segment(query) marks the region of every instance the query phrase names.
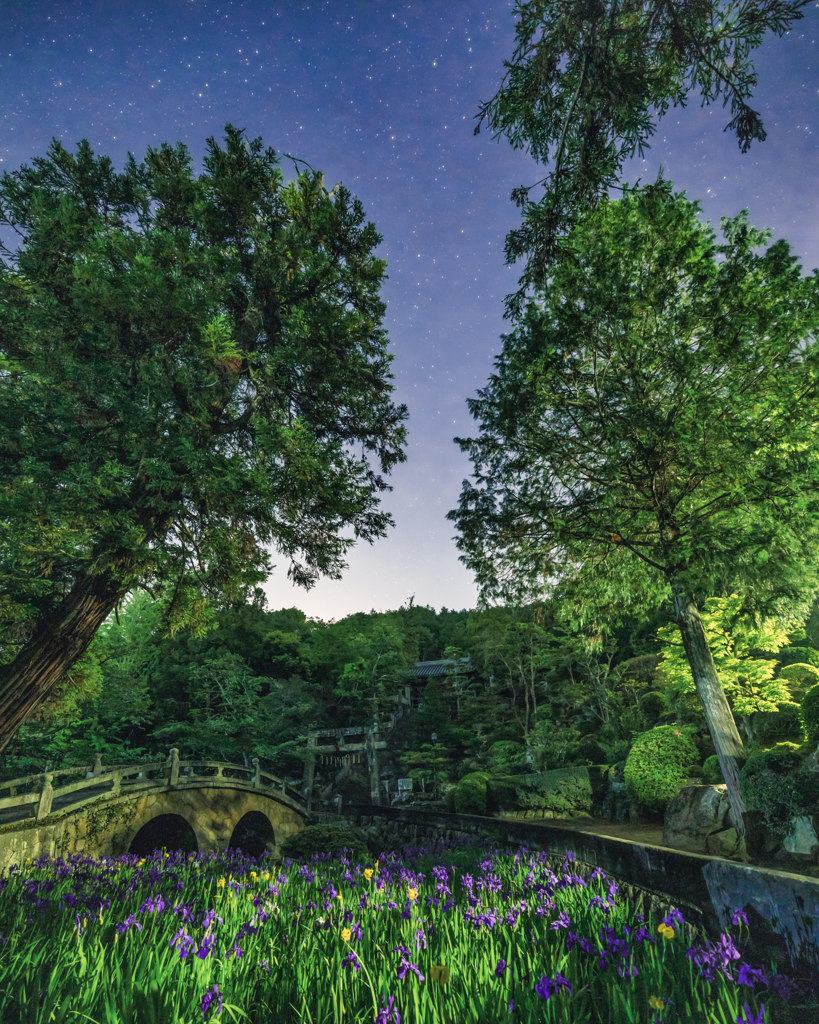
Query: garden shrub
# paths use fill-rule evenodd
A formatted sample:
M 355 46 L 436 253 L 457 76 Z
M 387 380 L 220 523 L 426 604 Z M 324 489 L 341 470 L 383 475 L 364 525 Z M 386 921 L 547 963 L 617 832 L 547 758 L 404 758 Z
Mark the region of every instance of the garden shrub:
M 781 650 L 776 656 L 779 663 L 780 669 L 797 664 L 805 664 L 819 670 L 819 652 L 813 648 L 799 647 L 789 647 Z
M 788 835 L 793 817 L 807 814 L 819 800 L 819 780 L 816 775 L 804 766 L 796 744 L 782 743 L 770 750 L 752 754 L 741 770 L 739 776 L 741 792 L 748 812 L 758 812 L 764 824 L 773 832 L 780 835 Z
M 669 713 L 670 708 L 668 699 L 665 694 L 659 691 L 649 691 L 640 698 L 639 706 L 647 721 L 654 723 L 659 718 Z
M 491 774 L 501 775 L 512 774 L 521 769 L 525 770 L 525 747 L 521 742 L 510 740 L 498 740 L 491 745 L 487 752 Z
M 633 798 L 650 810 L 659 810 L 676 795 L 679 788 L 687 779 L 689 766 L 697 761 L 698 751 L 691 737 L 692 727 L 676 728 L 672 725 L 662 725 L 654 728 L 637 736 L 627 758 L 624 773 L 628 792 Z
M 485 815 L 487 810 L 487 783 L 490 777 L 489 773 L 477 771 L 467 774 L 460 780 L 454 790 L 454 809 L 456 813 Z
M 763 746 L 768 746 L 780 741 L 793 740 L 802 740 L 802 728 L 799 704 L 784 702 L 778 705 L 779 710 L 775 712 L 756 712 L 752 717 L 751 722 L 757 741 Z
M 706 783 L 712 785 L 722 785 L 725 781 L 719 761 L 718 755 L 715 754 L 710 756 L 705 760 L 703 768 L 703 775 Z
M 309 826 L 285 838 L 280 847 L 282 855 L 294 859 L 311 857 L 315 854 L 336 853 L 344 847 L 352 850 L 351 858 L 366 858 L 368 854 L 367 848 L 357 832 L 350 825 L 338 825 L 318 824 Z
M 538 773 L 491 779 L 488 784 L 488 808 L 493 811 L 518 810 L 550 811 L 555 817 L 570 817 L 576 814 L 589 814 L 594 803 L 602 803 L 606 782 L 607 768 L 592 766 L 567 768 Z
M 605 750 L 598 741 L 591 737 L 585 737 L 578 746 L 577 751 L 578 758 L 582 761 L 586 761 L 593 765 L 600 765 L 608 763 L 608 757 Z
M 819 742 L 819 683 L 808 689 L 801 701 L 801 719 L 808 742 L 813 744 Z

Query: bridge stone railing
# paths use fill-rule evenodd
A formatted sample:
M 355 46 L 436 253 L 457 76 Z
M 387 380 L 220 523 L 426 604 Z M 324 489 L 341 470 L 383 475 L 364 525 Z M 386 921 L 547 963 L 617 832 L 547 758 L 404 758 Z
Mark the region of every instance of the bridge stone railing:
M 204 759 L 180 760 L 178 748 L 172 748 L 166 761 L 128 765 L 102 766 L 102 754 L 96 754 L 94 765 L 75 766 L 51 772 L 35 774 L 7 781 L 0 781 L 0 797 L 0 811 L 30 805 L 33 813 L 12 819 L 16 824 L 27 821 L 40 821 L 49 816 L 56 800 L 62 800 L 61 810 L 73 811 L 103 798 L 117 797 L 123 794 L 155 789 L 197 788 L 206 785 L 229 786 L 238 782 L 245 788 L 276 794 L 304 808 L 303 795 L 274 774 L 261 770 L 258 757 L 251 760 L 252 767 Z M 85 773 L 85 778 L 60 784 L 54 781 Z M 112 788 L 103 793 L 97 791 L 100 786 L 111 782 Z M 68 801 L 63 799 L 75 793 L 80 794 L 76 800 Z M 96 790 L 90 795 L 82 797 L 85 790 Z

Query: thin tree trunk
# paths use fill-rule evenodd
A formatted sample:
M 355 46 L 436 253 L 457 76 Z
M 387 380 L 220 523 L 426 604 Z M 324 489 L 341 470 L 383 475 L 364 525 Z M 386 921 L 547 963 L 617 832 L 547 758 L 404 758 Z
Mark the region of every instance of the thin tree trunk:
M 719 679 L 696 604 L 687 588 L 678 577 L 671 577 L 671 586 L 676 619 L 697 692 L 716 751 L 726 784 L 734 821 L 739 835 L 745 834 L 745 809 L 739 786 L 739 771 L 745 760 L 743 744 Z
M 4 752 L 26 718 L 49 694 L 57 682 L 85 652 L 102 624 L 127 591 L 107 576 L 86 575 L 77 581 L 63 600 L 40 622 L 32 636 L 12 662 L 0 667 L 0 753 Z

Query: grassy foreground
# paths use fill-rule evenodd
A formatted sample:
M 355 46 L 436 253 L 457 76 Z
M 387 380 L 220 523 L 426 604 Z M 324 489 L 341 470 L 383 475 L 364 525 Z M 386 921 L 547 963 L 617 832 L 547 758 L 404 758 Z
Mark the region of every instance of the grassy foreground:
M 350 863 L 344 855 L 276 866 L 230 851 L 223 855 L 156 852 L 151 858 L 40 860 L 12 870 L 0 884 L 0 1020 L 6 1024 L 185 1024 L 232 1021 L 254 1024 L 485 1024 L 489 1022 L 569 1024 L 758 1024 L 772 1021 L 763 1004 L 787 994 L 788 982 L 771 966 L 747 965 L 740 951 L 748 928 L 740 912 L 733 928 L 714 942 L 698 937 L 676 909 L 659 918 L 642 918 L 602 870 L 582 871 L 569 850 L 563 862 L 541 853 L 444 842 L 383 855 L 372 864 Z

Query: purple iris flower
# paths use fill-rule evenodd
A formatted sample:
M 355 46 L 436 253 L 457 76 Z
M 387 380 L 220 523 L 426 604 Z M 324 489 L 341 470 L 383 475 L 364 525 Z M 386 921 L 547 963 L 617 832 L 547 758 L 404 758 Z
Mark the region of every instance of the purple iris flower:
M 400 1014 L 394 1005 L 395 999 L 390 995 L 388 1004 L 382 1007 L 374 1020 L 374 1024 L 400 1024 L 401 1018 Z M 386 997 L 382 997 L 382 1003 L 386 1003 Z
M 213 953 L 213 948 L 215 941 L 214 935 L 206 935 L 202 941 L 202 943 L 196 954 L 197 957 L 204 960 Z
M 748 925 L 748 919 L 744 909 L 738 909 L 733 912 L 731 922 L 733 926 L 737 926 L 741 923 Z
M 356 972 L 360 972 L 361 966 L 355 953 L 352 951 L 341 961 L 341 966 L 342 970 L 346 970 L 352 967 Z
M 606 877 L 605 873 L 597 866 L 594 871 L 591 873 L 590 878 L 591 881 L 599 880 L 603 881 Z
M 180 959 L 185 959 L 188 955 L 194 943 L 192 938 L 185 932 L 184 928 L 180 928 L 170 941 L 170 949 L 178 945 L 179 951 Z
M 757 981 L 763 984 L 767 984 L 766 979 L 762 971 L 751 967 L 744 962 L 739 965 L 737 979 L 737 983 L 752 988 Z
M 570 982 L 564 977 L 557 973 L 554 979 L 543 976 L 535 986 L 535 992 L 545 1000 L 547 1000 L 564 987 L 570 996 L 572 991 Z
M 507 962 L 502 958 L 500 958 L 494 972 L 496 977 L 502 977 L 505 971 L 507 966 Z
M 760 1004 L 760 1008 L 758 1016 L 753 1015 L 752 1011 L 750 1011 L 746 1002 L 744 1005 L 744 1018 L 738 1015 L 736 1018 L 736 1024 L 764 1024 L 763 1015 L 764 1017 L 764 1004 Z
M 556 930 L 560 928 L 564 928 L 569 929 L 572 924 L 571 918 L 562 910 L 550 926 L 550 930 Z
M 212 990 L 206 990 L 201 1000 L 202 1016 L 204 1020 L 214 1000 L 218 999 L 218 1008 L 216 1012 L 217 1016 L 222 1012 L 222 1002 L 221 995 L 218 990 L 218 984 L 215 984 Z
M 125 921 L 116 925 L 117 931 L 122 935 L 129 927 L 134 926 L 141 932 L 142 928 L 141 924 L 135 920 L 135 915 L 131 913 Z

